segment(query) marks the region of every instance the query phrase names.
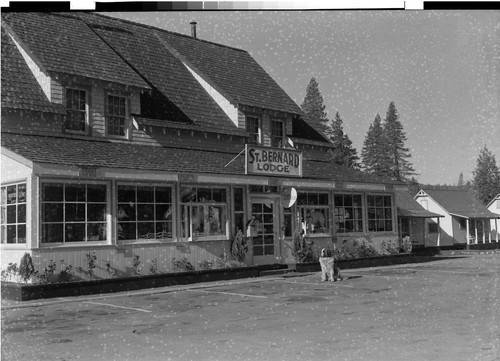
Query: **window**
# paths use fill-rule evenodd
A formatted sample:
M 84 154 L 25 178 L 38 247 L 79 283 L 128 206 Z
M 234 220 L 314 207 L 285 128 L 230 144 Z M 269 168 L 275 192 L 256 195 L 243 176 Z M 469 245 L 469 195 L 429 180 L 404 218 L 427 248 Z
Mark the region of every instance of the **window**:
M 257 117 L 251 116 L 247 116 L 246 119 L 246 130 L 250 135 L 250 137 L 248 143 L 251 144 L 260 144 L 260 129 L 259 118 Z
M 244 209 L 244 188 L 236 187 L 238 188 L 234 188 L 234 208 L 235 220 L 234 218 L 235 228 L 234 233 L 235 235 L 239 229 L 245 234 L 244 221 L 245 212 Z
M 338 233 L 342 233 L 363 232 L 363 219 L 362 198 L 361 194 L 336 194 L 334 197 L 334 220 L 336 227 Z
M 65 93 L 66 99 L 66 108 L 65 129 L 71 131 L 82 132 L 86 132 L 87 118 L 87 96 L 85 90 L 67 88 Z
M 127 117 L 126 104 L 127 106 L 126 98 L 124 97 L 112 95 L 107 95 L 107 131 L 109 135 L 120 136 L 127 137 Z
M 225 188 L 181 187 L 181 220 L 182 238 L 196 239 L 206 237 L 225 236 L 222 238 L 227 238 L 227 201 L 226 194 L 227 192 Z
M 391 196 L 381 195 L 368 195 L 367 198 L 368 222 L 368 231 L 376 232 L 393 231 L 392 222 L 392 203 Z
M 283 121 L 279 120 L 272 120 L 271 123 L 271 146 L 274 147 L 282 147 L 283 143 L 283 135 L 284 131 L 283 125 Z
M 1 187 L 1 244 L 14 244 L 18 243 L 22 244 L 26 243 L 26 183 L 20 183 Z
M 467 219 L 465 218 L 458 218 L 459 228 L 460 229 L 466 229 L 467 227 Z
M 67 183 L 47 183 L 42 183 L 41 207 L 42 209 L 41 219 L 42 239 L 42 243 L 62 243 L 96 241 L 105 241 L 107 237 L 107 223 L 106 219 L 107 211 L 107 186 L 103 184 Z
M 429 234 L 438 233 L 438 225 L 435 223 L 428 223 L 428 232 Z
M 155 239 L 171 239 L 173 226 L 172 217 L 173 208 L 172 205 L 172 187 L 164 186 L 126 185 L 118 185 L 118 192 L 117 227 L 118 240 Z
M 298 209 L 301 219 L 301 226 L 306 235 L 325 233 L 330 233 L 329 216 L 329 209 L 328 194 L 326 193 L 300 192 L 297 196 L 297 203 Z

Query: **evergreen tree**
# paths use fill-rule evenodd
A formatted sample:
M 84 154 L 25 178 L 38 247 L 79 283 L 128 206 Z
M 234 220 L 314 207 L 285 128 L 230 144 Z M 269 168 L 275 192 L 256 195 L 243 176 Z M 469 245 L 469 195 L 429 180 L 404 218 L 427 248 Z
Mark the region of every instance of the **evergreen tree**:
M 408 160 L 411 156 L 409 152 L 409 149 L 404 146 L 404 143 L 407 139 L 403 130 L 403 126 L 399 120 L 399 116 L 396 108 L 392 100 L 387 111 L 384 126 L 384 131 L 386 136 L 388 149 L 388 155 L 391 163 L 390 170 L 390 175 L 393 179 L 401 181 L 407 180 L 411 176 L 415 174 L 413 166 Z
M 326 107 L 323 102 L 323 97 L 319 89 L 318 83 L 317 83 L 315 78 L 313 76 L 307 86 L 306 91 L 306 95 L 301 105 L 301 107 L 304 112 L 313 123 L 317 124 L 317 129 L 320 130 L 328 139 L 329 131 L 329 125 L 328 127 L 329 119 L 327 118 L 327 114 L 325 110 Z
M 364 141 L 364 143 L 361 154 L 362 158 L 362 164 L 365 171 L 383 176 L 389 174 L 388 155 L 387 142 L 383 127 L 382 126 L 380 114 L 377 114 L 374 121 L 370 126 Z
M 463 173 L 460 173 L 459 178 L 457 183 L 457 187 L 459 188 L 463 188 L 465 187 L 464 176 L 463 178 Z
M 343 128 L 343 121 L 338 111 L 335 116 L 335 120 L 331 121 L 331 126 L 328 132 L 330 140 L 334 146 L 333 150 L 329 152 L 331 161 L 338 165 L 345 166 L 351 168 L 360 168 L 358 163 L 359 159 L 356 149 L 352 147 L 352 142 L 349 138 L 347 134 L 344 133 Z
M 495 157 L 485 146 L 481 150 L 477 160 L 476 168 L 473 171 L 473 177 L 472 186 L 476 196 L 485 206 L 495 196 L 500 193 L 500 174 L 499 169 L 497 166 Z
M 409 192 L 411 196 L 415 196 L 422 188 L 418 181 L 415 177 L 411 177 L 411 179 L 407 182 L 408 186 L 408 192 Z

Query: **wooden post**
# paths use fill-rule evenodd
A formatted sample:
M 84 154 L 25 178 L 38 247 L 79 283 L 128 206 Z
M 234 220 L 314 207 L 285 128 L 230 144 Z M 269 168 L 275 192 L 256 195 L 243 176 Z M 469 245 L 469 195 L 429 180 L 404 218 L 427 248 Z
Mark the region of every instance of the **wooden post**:
M 469 220 L 467 217 L 466 230 L 466 236 L 467 244 L 466 248 L 469 249 L 470 241 L 470 227 Z
M 437 217 L 438 230 L 437 241 L 437 247 L 440 247 L 440 238 L 441 234 L 440 221 L 440 217 Z

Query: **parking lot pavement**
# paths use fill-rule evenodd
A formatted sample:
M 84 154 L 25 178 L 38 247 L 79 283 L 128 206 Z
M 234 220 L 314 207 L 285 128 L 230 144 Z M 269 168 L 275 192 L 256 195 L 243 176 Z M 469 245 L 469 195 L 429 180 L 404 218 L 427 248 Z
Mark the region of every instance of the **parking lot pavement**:
M 282 360 L 500 360 L 500 254 L 483 254 L 474 256 L 452 257 L 433 262 L 366 269 L 346 270 L 347 280 L 340 282 L 321 282 L 319 273 L 217 282 L 178 287 L 170 287 L 109 295 L 50 300 L 4 305 L 2 311 L 2 360 Z

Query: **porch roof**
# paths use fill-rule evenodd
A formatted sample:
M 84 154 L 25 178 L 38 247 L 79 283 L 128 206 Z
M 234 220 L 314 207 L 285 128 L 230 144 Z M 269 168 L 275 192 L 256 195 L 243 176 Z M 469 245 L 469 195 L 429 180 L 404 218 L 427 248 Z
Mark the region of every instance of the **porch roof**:
M 52 136 L 39 136 L 22 134 L 2 133 L 1 143 L 3 147 L 35 163 L 39 163 L 85 167 L 102 167 L 158 171 L 185 172 L 219 174 L 245 175 L 245 159 L 243 155 L 236 157 L 238 153 L 206 150 L 200 150 L 131 144 L 123 141 L 117 141 L 89 139 L 76 139 Z M 338 167 L 329 162 L 316 161 L 304 159 L 302 179 L 312 179 L 342 182 L 382 184 L 396 184 L 397 182 L 383 179 L 355 170 Z

